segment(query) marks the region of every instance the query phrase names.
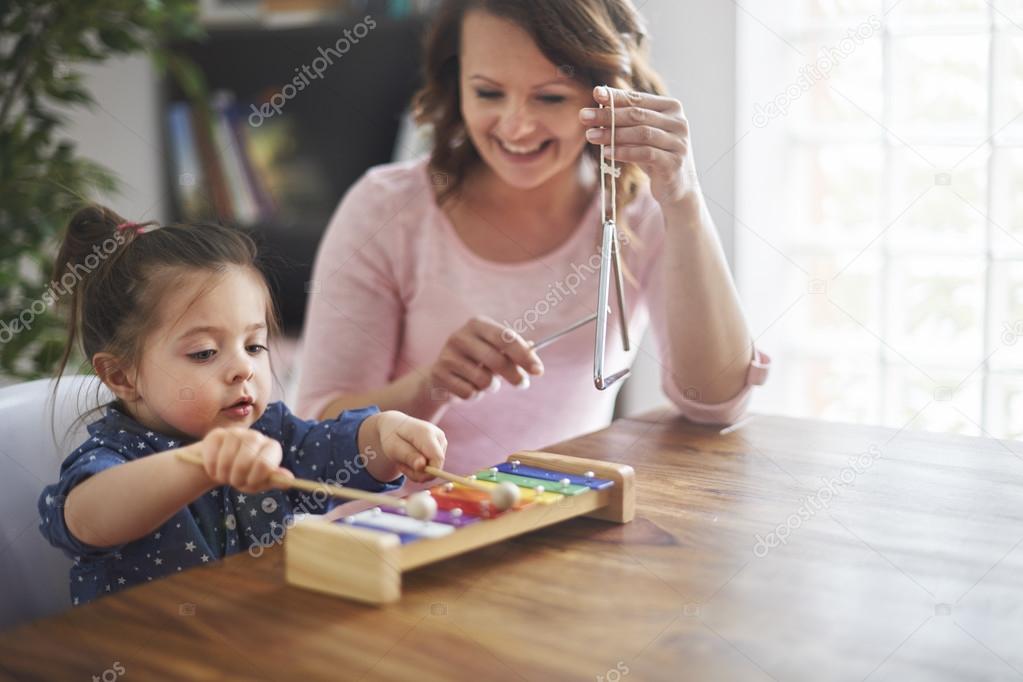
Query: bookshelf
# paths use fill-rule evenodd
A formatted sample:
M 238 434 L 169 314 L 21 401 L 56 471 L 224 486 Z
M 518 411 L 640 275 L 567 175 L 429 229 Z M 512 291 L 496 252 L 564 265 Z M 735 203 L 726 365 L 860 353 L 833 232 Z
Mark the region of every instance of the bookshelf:
M 392 160 L 401 121 L 420 79 L 419 48 L 428 19 L 427 3 L 374 2 L 370 0 L 347 12 L 326 14 L 296 26 L 245 14 L 246 21 L 210 24 L 202 41 L 174 46 L 202 70 L 211 96 L 208 119 L 199 107 L 191 106 L 171 78 L 162 86 L 165 186 L 171 200 L 172 220 L 213 220 L 250 229 L 271 261 L 273 284 L 286 334 L 300 334 L 305 311 L 306 289 L 318 243 L 341 196 L 368 168 Z M 358 40 L 342 52 L 344 36 Z

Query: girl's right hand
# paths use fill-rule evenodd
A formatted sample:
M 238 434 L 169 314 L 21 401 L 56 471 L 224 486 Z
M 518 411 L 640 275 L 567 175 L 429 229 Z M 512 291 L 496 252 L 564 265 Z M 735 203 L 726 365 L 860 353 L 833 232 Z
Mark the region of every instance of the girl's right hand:
M 495 381 L 499 375 L 513 385 L 524 388 L 529 386 L 528 374 L 541 375 L 544 367 L 539 357 L 518 333 L 485 316 L 476 316 L 468 321 L 448 338 L 437 359 L 430 368 L 431 398 L 436 399 L 433 390 L 441 389 L 464 400 L 476 397 L 480 391 L 488 389 L 496 390 Z
M 293 480 L 294 476 L 290 471 L 279 466 L 282 459 L 282 449 L 278 441 L 250 428 L 214 428 L 199 442 L 195 444 L 201 454 L 205 471 L 212 481 L 218 484 L 228 485 L 244 493 L 254 493 L 273 488 L 286 488 L 287 485 L 274 483 L 269 478 L 274 474 L 281 474 Z

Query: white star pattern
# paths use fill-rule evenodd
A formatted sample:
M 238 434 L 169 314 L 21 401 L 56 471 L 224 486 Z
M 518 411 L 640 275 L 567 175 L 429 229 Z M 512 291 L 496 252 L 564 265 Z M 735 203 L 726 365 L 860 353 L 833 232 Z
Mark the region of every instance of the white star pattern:
M 203 540 L 203 546 L 221 547 L 221 554 L 235 553 L 249 544 L 248 535 L 260 533 L 259 526 L 277 532 L 287 527 L 287 514 L 281 522 L 279 512 L 286 511 L 287 498 L 275 495 L 244 493 L 227 484 L 207 490 L 210 495 L 183 509 L 176 515 L 181 521 L 167 527 L 182 531 L 187 520 L 192 528 L 199 528 L 210 537 Z M 115 552 L 108 554 L 110 568 L 118 568 L 136 575 L 130 582 L 125 575 L 112 577 L 107 585 L 98 581 L 102 575 L 94 576 L 94 586 L 88 597 L 80 595 L 76 603 L 83 603 L 96 594 L 108 594 L 116 588 L 139 584 L 140 579 L 157 582 L 160 575 L 166 575 L 162 565 L 183 572 L 185 564 L 194 565 L 194 559 L 182 558 L 181 552 L 199 555 L 201 565 L 216 564 L 222 557 L 200 551 L 198 541 L 180 541 L 196 533 L 171 532 L 165 535 L 160 527 L 150 535 L 149 553 L 132 554 L 131 561 L 117 553 L 118 562 L 113 561 Z M 166 435 L 150 430 L 111 408 L 111 421 L 107 421 L 104 428 L 86 436 L 91 440 L 79 447 L 74 457 L 80 463 L 89 462 L 89 468 L 137 459 L 151 453 L 182 447 L 183 441 L 172 440 Z M 275 426 L 253 426 L 266 436 L 276 438 L 291 456 L 294 464 L 304 463 L 305 446 L 298 443 L 313 443 L 307 470 L 314 479 L 331 472 L 346 461 L 348 440 L 341 438 L 339 452 L 334 452 L 332 425 L 322 423 L 300 435 L 287 419 Z M 55 515 L 65 500 L 53 490 L 44 492 L 45 507 L 42 521 L 58 520 Z M 243 532 L 244 515 L 247 504 L 252 527 Z M 149 568 L 138 558 L 139 554 L 153 562 Z M 329 462 L 321 468 L 321 453 L 328 456 Z M 76 560 L 76 570 L 84 566 L 84 557 Z M 84 576 L 79 577 L 77 591 L 82 591 Z M 160 552 L 165 545 L 168 549 L 166 558 Z M 224 504 L 220 504 L 220 492 L 224 492 Z M 232 491 L 237 499 L 234 504 L 230 499 Z M 247 538 L 245 546 L 240 539 L 244 534 Z M 256 523 L 262 515 L 266 519 Z M 110 437 L 110 446 L 104 441 Z

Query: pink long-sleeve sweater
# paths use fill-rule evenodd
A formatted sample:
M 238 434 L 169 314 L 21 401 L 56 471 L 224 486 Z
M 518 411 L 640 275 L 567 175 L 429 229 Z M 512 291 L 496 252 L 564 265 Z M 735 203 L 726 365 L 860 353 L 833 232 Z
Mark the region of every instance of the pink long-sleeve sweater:
M 436 359 L 448 337 L 474 315 L 484 315 L 512 327 L 527 339 L 538 340 L 595 311 L 597 297 L 600 225 L 598 197 L 592 201 L 582 221 L 564 243 L 540 258 L 512 264 L 488 261 L 468 249 L 436 203 L 427 162 L 423 159 L 371 168 L 347 193 L 330 221 L 316 260 L 308 307 L 296 412 L 307 418 L 315 417 L 337 395 L 377 389 L 409 372 L 428 368 Z M 480 400 L 451 404 L 437 422 L 449 440 L 447 468 L 457 472 L 474 471 L 501 461 L 518 449 L 537 449 L 608 425 L 620 383 L 602 392 L 595 389 L 592 378 L 594 324 L 575 331 L 539 352 L 546 370 L 523 391 L 504 383 L 496 393 L 483 393 Z M 698 402 L 674 379 L 668 345 L 662 267 L 664 232 L 662 211 L 647 189 L 624 211 L 635 238 L 625 240 L 621 254 L 635 282 L 626 281 L 625 293 L 632 350 L 624 352 L 614 316 L 609 322 L 606 368 L 609 373 L 631 365 L 648 324 L 652 325 L 664 391 L 684 416 L 696 422 L 726 424 L 738 420 L 746 408 L 752 386 L 765 381 L 770 359 L 757 350 L 750 364 L 745 388 L 727 402 L 711 405 Z

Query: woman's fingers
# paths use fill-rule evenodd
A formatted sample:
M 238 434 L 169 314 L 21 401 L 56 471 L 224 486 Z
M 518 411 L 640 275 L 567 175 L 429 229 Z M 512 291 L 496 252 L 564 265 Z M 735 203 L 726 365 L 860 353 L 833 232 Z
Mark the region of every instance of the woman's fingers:
M 519 384 L 523 377 L 519 372 L 517 366 L 508 355 L 503 353 L 486 341 L 476 336 L 463 336 L 458 339 L 456 347 L 462 352 L 464 356 L 479 365 L 483 365 L 490 373 L 502 376 L 511 384 Z M 488 387 L 483 385 L 483 389 Z
M 435 385 L 446 390 L 451 394 L 463 400 L 470 400 L 479 392 L 474 385 L 460 376 L 450 371 L 444 371 L 439 378 L 435 381 Z
M 522 367 L 531 374 L 540 375 L 543 371 L 542 361 L 525 340 L 515 331 L 487 318 L 477 317 L 470 324 L 472 329 L 478 337 L 505 355 L 517 365 Z
M 641 107 L 657 111 L 682 113 L 682 106 L 678 99 L 665 96 L 629 90 L 625 90 L 603 86 L 598 86 L 593 89 L 593 96 L 596 102 L 605 105 L 610 105 L 610 96 L 613 96 L 616 110 L 623 107 Z
M 651 126 L 637 126 L 615 130 L 615 146 L 634 145 L 643 145 L 678 153 L 685 152 L 685 146 L 680 137 Z M 609 128 L 589 128 L 586 133 L 586 140 L 593 144 L 611 145 L 611 132 Z
M 441 365 L 451 374 L 462 379 L 470 385 L 473 391 L 484 390 L 490 386 L 493 378 L 493 373 L 473 359 L 465 355 L 456 353 L 450 353 L 441 359 Z
M 658 167 L 675 169 L 681 166 L 681 156 L 677 153 L 663 150 L 648 146 L 628 145 L 626 146 L 616 146 L 615 157 L 617 161 L 634 163 L 645 169 Z M 605 156 L 610 158 L 610 148 L 605 146 Z
M 449 338 L 437 361 L 431 366 L 431 380 L 433 388 L 443 388 L 453 395 L 464 400 L 479 398 L 482 391 L 495 390 L 501 385 L 497 377 L 502 377 L 514 386 L 525 387 L 529 385 L 528 374 L 543 374 L 542 362 L 529 343 L 514 331 L 485 316 L 477 316 L 469 321 Z
M 654 110 L 637 107 L 628 107 L 623 109 L 616 108 L 614 119 L 616 129 L 625 129 L 642 126 L 648 126 L 668 131 L 677 135 L 684 135 L 688 133 L 688 122 L 683 118 Z M 601 128 L 611 128 L 611 110 L 607 108 L 582 108 L 579 115 L 581 121 L 584 125 Z

